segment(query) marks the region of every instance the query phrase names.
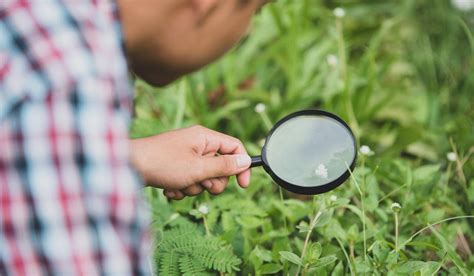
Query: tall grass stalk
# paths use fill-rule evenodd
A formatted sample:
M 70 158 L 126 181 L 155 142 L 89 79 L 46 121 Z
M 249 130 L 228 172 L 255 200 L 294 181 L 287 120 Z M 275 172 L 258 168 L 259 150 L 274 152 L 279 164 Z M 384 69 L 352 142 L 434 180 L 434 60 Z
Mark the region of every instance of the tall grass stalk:
M 268 132 L 273 126 L 273 125 L 267 113 L 265 112 L 267 111 L 262 111 L 264 112 L 259 113 L 261 117 L 265 127 Z
M 399 250 L 399 225 L 398 212 L 394 212 L 395 226 L 395 251 L 398 252 Z
M 360 187 L 352 171 L 346 162 L 346 166 L 350 173 L 350 176 L 358 191 L 360 195 L 361 199 L 362 218 L 363 230 L 363 234 L 364 254 L 364 260 L 368 259 L 367 258 L 367 247 L 366 228 L 366 219 L 365 208 L 364 199 L 365 195 L 363 190 Z
M 345 42 L 344 35 L 342 18 L 336 18 L 337 41 L 338 49 L 338 54 L 340 62 L 340 76 L 344 83 L 344 92 L 345 104 L 349 119 L 350 124 L 355 134 L 357 139 L 358 139 L 360 135 L 359 126 L 355 114 L 351 98 L 349 83 L 350 82 L 347 67 L 346 47 Z
M 349 270 L 350 268 L 351 275 L 356 275 L 355 273 L 355 269 L 353 261 L 352 261 L 347 253 L 347 252 L 344 247 L 342 242 L 341 242 L 339 238 L 336 237 L 335 239 L 336 239 L 341 249 L 342 250 L 349 265 Z
M 447 218 L 436 222 L 431 224 L 429 224 L 425 227 L 416 232 L 405 241 L 401 246 L 402 247 L 406 246 L 408 244 L 418 235 L 424 231 L 436 225 L 440 224 L 444 222 L 455 220 L 464 219 L 474 219 L 474 215 L 467 215 L 463 216 L 459 216 Z
M 304 260 L 308 243 L 309 243 L 309 239 L 314 228 L 317 222 L 322 214 L 322 210 L 318 211 L 312 221 L 311 220 L 310 228 L 306 236 L 302 251 L 301 256 L 301 260 Z M 295 275 L 299 275 L 301 269 L 301 265 L 298 265 L 297 271 Z
M 281 187 L 279 186 L 278 185 L 279 191 L 280 199 L 283 204 L 284 202 L 283 191 Z M 283 216 L 283 220 L 285 229 L 289 231 L 287 224 L 287 220 L 286 216 Z

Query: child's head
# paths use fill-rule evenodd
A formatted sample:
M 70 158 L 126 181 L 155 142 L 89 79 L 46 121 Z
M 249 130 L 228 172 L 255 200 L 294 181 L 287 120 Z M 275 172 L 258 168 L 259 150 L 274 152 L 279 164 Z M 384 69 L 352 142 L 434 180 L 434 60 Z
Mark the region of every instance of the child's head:
M 266 0 L 118 0 L 124 30 L 126 47 L 129 61 L 134 72 L 149 82 L 156 85 L 165 85 L 183 75 L 199 68 L 211 62 L 229 50 L 245 33 L 252 17 L 259 8 L 265 4 Z

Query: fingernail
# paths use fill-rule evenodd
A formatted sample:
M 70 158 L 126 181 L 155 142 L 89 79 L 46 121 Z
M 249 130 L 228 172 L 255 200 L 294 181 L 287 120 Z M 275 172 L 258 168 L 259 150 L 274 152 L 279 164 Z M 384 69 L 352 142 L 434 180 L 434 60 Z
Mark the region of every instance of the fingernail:
M 251 163 L 251 157 L 245 154 L 238 154 L 240 155 L 236 155 L 236 162 L 238 167 L 241 168 L 245 168 L 249 167 Z
M 212 186 L 212 182 L 208 180 L 206 180 L 202 182 L 202 184 L 205 188 L 210 189 Z
M 166 196 L 171 198 L 175 197 L 175 193 L 173 192 L 165 192 L 165 194 Z

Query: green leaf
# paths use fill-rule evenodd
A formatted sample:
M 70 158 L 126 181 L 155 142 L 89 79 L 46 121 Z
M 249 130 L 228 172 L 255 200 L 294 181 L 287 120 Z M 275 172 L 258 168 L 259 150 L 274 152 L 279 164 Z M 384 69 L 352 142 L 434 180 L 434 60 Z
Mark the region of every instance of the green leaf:
M 324 267 L 331 264 L 337 260 L 337 257 L 335 255 L 331 255 L 329 256 L 323 257 L 319 259 L 317 263 L 311 266 L 313 268 L 319 268 Z
M 295 227 L 299 230 L 300 233 L 306 233 L 310 231 L 311 229 L 307 222 L 305 221 L 301 221 L 298 226 Z
M 417 168 L 413 173 L 415 180 L 415 185 L 421 185 L 425 184 L 429 182 L 435 177 L 437 176 L 439 171 L 440 165 L 428 165 Z
M 362 259 L 356 259 L 355 262 L 355 268 L 358 273 L 367 273 L 371 271 L 371 267 L 368 263 L 368 261 L 366 262 Z
M 396 267 L 395 272 L 398 273 L 407 273 L 411 274 L 419 271 L 423 269 L 426 265 L 426 263 L 421 261 L 407 261 L 407 262 L 400 264 Z
M 378 207 L 378 196 L 377 198 L 376 194 L 372 193 L 373 194 L 369 194 L 369 196 L 367 196 L 365 200 L 365 204 L 366 210 L 371 211 L 373 211 L 377 209 Z
M 262 252 L 262 251 L 258 245 L 250 252 L 249 256 L 249 260 L 253 265 L 256 270 L 257 270 L 261 267 L 263 263 L 266 258 L 266 254 Z M 271 254 L 269 257 L 269 258 L 271 262 Z
M 471 203 L 474 203 L 474 178 L 470 180 L 469 188 L 467 194 L 468 198 Z
M 251 252 L 254 252 L 255 256 L 259 259 L 264 262 L 268 262 L 272 261 L 271 251 L 268 250 L 264 248 L 260 248 L 259 246 L 256 246 L 254 250 Z
M 232 247 L 216 237 L 205 236 L 197 226 L 187 221 L 182 223 L 177 226 L 163 232 L 164 236 L 163 241 L 158 245 L 157 255 L 159 266 L 159 273 L 165 275 L 183 275 L 190 274 L 194 275 L 206 270 L 211 270 L 229 273 L 240 270 L 239 266 L 242 262 L 233 252 Z
M 439 270 L 441 267 L 443 263 L 441 262 L 435 262 L 431 261 L 426 263 L 425 267 L 421 269 L 421 276 L 436 275 L 436 274 Z
M 330 203 L 329 208 L 335 208 L 347 205 L 348 203 L 349 205 L 350 200 L 346 198 L 339 198 L 335 201 Z
M 269 264 L 264 264 L 260 269 L 260 273 L 263 274 L 274 274 L 282 270 L 282 266 L 278 264 L 272 263 L 267 263 Z
M 429 210 L 427 215 L 427 219 L 425 219 L 429 222 L 436 221 L 438 221 L 444 218 L 445 216 L 445 210 L 436 208 L 436 209 Z
M 399 257 L 399 253 L 398 253 L 394 250 L 392 251 L 388 254 L 387 260 L 386 258 L 386 263 L 389 265 L 393 265 L 397 263 Z
M 341 260 L 334 268 L 331 273 L 331 276 L 347 275 L 346 274 L 348 273 L 344 273 L 345 269 L 344 271 L 344 264 Z
M 330 211 L 324 211 L 319 218 L 315 225 L 315 227 L 320 227 L 325 225 L 329 223 L 329 222 L 332 217 L 333 213 Z
M 378 262 L 378 263 L 383 264 L 387 258 L 389 254 L 389 249 L 381 243 L 380 242 L 376 242 L 373 247 L 372 250 L 373 253 L 375 258 Z
M 350 240 L 355 241 L 360 237 L 359 233 L 359 229 L 357 224 L 354 224 L 348 229 L 347 234 L 347 235 Z
M 307 261 L 307 262 L 311 264 L 315 264 L 318 260 L 322 252 L 322 247 L 320 243 L 318 242 L 311 244 L 306 255 Z
M 243 228 L 249 229 L 253 229 L 258 227 L 262 225 L 264 221 L 260 218 L 252 216 L 241 216 L 236 219 L 237 222 L 242 225 Z
M 456 252 L 451 243 L 433 227 L 430 227 L 431 230 L 436 236 L 440 241 L 442 243 L 443 247 L 446 251 L 448 256 L 453 262 L 460 271 L 463 274 L 467 274 L 467 270 L 466 265 Z
M 294 264 L 300 265 L 302 266 L 303 264 L 301 258 L 295 254 L 291 252 L 287 251 L 280 251 L 279 253 L 281 258 L 284 260 L 288 261 Z
M 225 212 L 222 214 L 221 221 L 222 221 L 221 223 L 223 228 L 226 232 L 230 231 L 235 228 L 235 220 L 233 214 L 229 212 Z
M 196 218 L 198 218 L 198 219 L 203 217 L 203 214 L 197 210 L 195 209 L 192 210 L 188 213 Z

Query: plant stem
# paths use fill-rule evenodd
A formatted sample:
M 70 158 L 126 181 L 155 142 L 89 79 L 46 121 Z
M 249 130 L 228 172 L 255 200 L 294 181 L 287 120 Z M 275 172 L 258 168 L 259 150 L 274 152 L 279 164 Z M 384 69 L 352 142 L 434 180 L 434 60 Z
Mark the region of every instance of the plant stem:
M 340 76 L 344 83 L 344 90 L 345 104 L 351 126 L 355 134 L 357 139 L 359 139 L 359 125 L 357 121 L 351 99 L 349 84 L 349 78 L 347 70 L 347 64 L 346 49 L 344 35 L 342 20 L 338 17 L 336 20 L 336 28 L 338 35 L 337 41 L 338 43 L 338 54 L 340 62 Z
M 398 212 L 394 212 L 395 224 L 395 251 L 398 252 L 399 250 L 399 225 L 398 216 Z
M 349 244 L 349 250 L 351 259 L 355 259 L 354 252 L 354 242 L 351 240 Z
M 451 163 L 449 163 L 448 166 L 446 174 L 446 184 L 444 188 L 444 194 L 446 197 L 447 193 L 447 192 L 449 184 L 450 177 L 451 167 Z
M 204 214 L 203 216 L 203 223 L 205 228 L 206 234 L 207 236 L 211 236 L 211 235 L 207 222 L 206 216 Z
M 365 209 L 364 198 L 365 196 L 363 192 L 361 195 L 361 203 L 363 219 L 362 221 L 363 225 L 363 230 L 364 248 L 364 260 L 368 259 L 367 258 L 367 249 L 366 232 L 366 220 Z
M 346 166 L 350 173 L 351 178 L 359 193 L 361 197 L 362 220 L 363 228 L 364 248 L 364 260 L 366 260 L 367 256 L 367 251 L 366 232 L 366 217 L 365 212 L 364 195 L 365 193 L 364 192 L 359 185 L 352 171 L 347 163 L 346 162 Z
M 311 222 L 309 231 L 308 232 L 306 236 L 305 241 L 303 247 L 302 253 L 300 258 L 303 260 L 305 256 L 308 243 L 309 243 L 309 239 L 312 232 L 319 218 L 322 214 L 322 211 L 318 211 L 317 213 Z M 300 275 L 299 274 L 301 267 L 299 264 L 297 270 L 296 275 Z
M 412 238 L 414 238 L 422 232 L 438 224 L 448 221 L 460 219 L 474 219 L 474 215 L 466 215 L 464 216 L 459 216 L 447 218 L 428 225 L 428 226 L 425 227 L 421 229 L 414 234 L 404 242 L 402 246 L 404 246 L 406 245 L 414 239 Z
M 363 218 L 363 228 L 364 248 L 364 259 L 366 262 L 367 258 L 367 250 L 366 231 L 366 223 L 365 204 L 365 187 L 366 182 L 365 173 L 363 176 L 363 180 L 361 192 L 361 203 Z M 363 168 L 365 171 L 365 157 L 363 160 Z
M 273 125 L 267 113 L 265 112 L 267 111 L 262 111 L 264 112 L 260 113 L 262 119 L 265 126 L 268 132 L 273 126 Z
M 347 72 L 346 68 L 347 64 L 346 58 L 345 45 L 343 29 L 342 22 L 340 18 L 336 19 L 336 27 L 338 35 L 338 54 L 341 66 L 340 70 L 341 77 L 345 82 L 347 78 Z
M 283 201 L 284 201 L 282 188 L 279 185 L 279 193 L 281 202 L 283 203 Z M 288 231 L 287 222 L 286 216 L 283 215 L 283 220 L 285 229 Z
M 355 275 L 354 271 L 355 271 L 353 260 L 354 259 L 353 254 L 353 246 L 351 241 L 350 246 L 350 248 L 352 256 L 352 261 L 349 257 L 342 243 L 339 238 L 336 237 L 335 239 L 336 239 L 340 246 L 348 262 L 351 275 Z

